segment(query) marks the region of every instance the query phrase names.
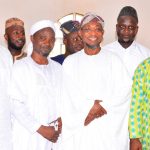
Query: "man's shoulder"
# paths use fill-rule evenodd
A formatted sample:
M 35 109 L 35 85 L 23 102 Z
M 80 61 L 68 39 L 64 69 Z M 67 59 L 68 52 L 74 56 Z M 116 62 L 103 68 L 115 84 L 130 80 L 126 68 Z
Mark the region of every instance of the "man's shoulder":
M 66 59 L 65 59 L 63 64 L 67 62 L 73 62 L 77 60 L 77 58 L 81 58 L 79 57 L 83 54 L 83 50 L 79 51 L 66 57 Z
M 144 52 L 144 51 L 150 54 L 150 49 L 147 47 L 137 42 L 135 42 L 136 46 L 142 51 Z
M 11 54 L 8 49 L 0 45 L 0 55 L 1 59 L 0 57 L 1 61 L 2 59 L 11 65 L 13 64 L 13 59 Z
M 53 57 L 50 58 L 54 59 L 57 58 L 55 59 L 59 58 L 63 58 L 64 56 L 64 54 L 59 54 L 61 55 L 57 55 Z
M 67 59 L 73 59 L 79 57 L 84 54 L 84 52 L 83 54 L 84 50 L 80 50 L 82 51 L 79 51 L 68 56 Z
M 63 76 L 62 75 L 62 65 L 56 61 L 55 61 L 50 58 L 49 57 L 49 61 L 48 70 L 53 72 L 54 73 L 56 78 Z
M 29 58 L 26 57 L 19 60 L 16 60 L 13 65 L 12 68 L 12 74 L 17 74 L 17 76 L 23 75 L 21 76 L 27 76 L 25 75 L 29 73 L 29 66 L 28 68 L 29 64 L 27 60 Z
M 103 47 L 102 46 L 101 53 L 102 51 L 104 55 L 115 57 L 118 59 L 119 57 L 114 51 L 107 49 L 106 49 Z
M 67 57 L 64 61 L 63 64 L 63 69 L 68 68 L 73 70 L 74 69 L 76 68 L 73 68 L 77 66 L 80 65 L 81 61 L 80 62 L 82 55 L 83 53 L 84 55 L 83 51 L 84 50 L 80 51 L 79 51 L 75 53 L 68 56 Z M 82 61 L 84 61 L 83 59 Z
M 0 46 L 0 51 L 1 55 L 9 56 L 10 58 L 11 55 L 8 49 L 5 47 L 1 45 Z
M 26 65 L 29 61 L 30 58 L 28 57 L 24 57 L 24 58 L 17 60 L 16 59 L 13 66 L 14 66 L 17 67 L 15 66 L 19 67 L 20 65 L 21 68 Z
M 113 41 L 115 42 L 112 42 L 103 46 L 103 49 L 111 51 L 116 51 L 116 46 L 120 46 L 118 45 L 118 41 Z
M 112 47 L 117 44 L 117 41 L 113 41 L 113 42 L 107 44 L 103 46 L 103 48 Z
M 124 67 L 124 65 L 123 61 L 118 54 L 112 51 L 108 50 L 102 48 L 100 53 L 103 54 L 104 57 L 107 63 L 108 61 L 110 64 L 110 61 L 113 66 L 119 66 L 117 67 L 122 66 Z
M 56 67 L 61 68 L 61 64 L 60 63 L 56 61 L 51 58 L 47 58 L 49 59 L 49 63 Z
M 136 74 L 140 74 L 145 72 L 146 74 L 148 70 L 149 73 L 150 71 L 149 72 L 150 68 L 150 57 L 144 60 L 144 61 L 139 64 L 135 71 Z
M 19 60 L 25 57 L 27 57 L 27 53 L 26 52 L 22 52 L 21 55 L 17 56 L 16 56 L 15 60 Z
M 53 60 L 61 64 L 62 64 L 65 58 L 64 54 L 59 54 L 61 55 L 58 55 L 50 58 Z

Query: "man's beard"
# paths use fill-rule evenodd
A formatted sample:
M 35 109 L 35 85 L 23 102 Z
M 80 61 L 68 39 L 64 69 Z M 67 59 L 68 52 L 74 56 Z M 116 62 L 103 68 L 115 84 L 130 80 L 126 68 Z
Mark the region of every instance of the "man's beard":
M 50 52 L 48 53 L 42 53 L 42 56 L 47 57 L 49 56 Z
M 8 46 L 12 48 L 13 49 L 18 50 L 16 51 L 21 51 L 24 45 L 22 46 L 16 46 L 13 42 L 12 43 L 10 38 L 8 38 L 8 39 Z
M 50 48 L 50 49 L 46 51 L 43 49 L 44 50 L 40 49 L 42 50 L 37 50 L 38 53 L 44 57 L 48 57 L 53 48 Z
M 86 43 L 85 44 L 88 48 L 93 50 L 99 47 L 100 45 L 99 44 L 95 45 L 90 45 Z
M 118 39 L 118 42 L 122 45 L 131 45 L 132 44 L 134 40 L 129 40 L 127 41 Z

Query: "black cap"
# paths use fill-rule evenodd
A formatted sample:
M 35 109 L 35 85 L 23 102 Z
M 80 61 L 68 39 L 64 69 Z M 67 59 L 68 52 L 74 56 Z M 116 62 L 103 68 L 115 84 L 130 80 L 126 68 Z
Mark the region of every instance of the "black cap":
M 63 33 L 64 34 L 66 35 L 72 32 L 78 31 L 80 28 L 80 23 L 78 21 L 74 21 L 70 20 L 71 21 L 64 22 L 60 27 L 60 29 Z

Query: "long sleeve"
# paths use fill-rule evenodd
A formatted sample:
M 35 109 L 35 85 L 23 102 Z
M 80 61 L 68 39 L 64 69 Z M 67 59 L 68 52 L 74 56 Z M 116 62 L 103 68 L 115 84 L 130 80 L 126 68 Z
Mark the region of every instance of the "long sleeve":
M 63 81 L 63 85 L 61 99 L 62 99 L 61 106 L 61 114 L 63 125 L 62 135 L 63 139 L 64 140 L 68 139 L 68 138 L 80 129 L 84 127 L 84 123 L 85 119 L 87 116 L 94 103 L 94 101 L 87 101 L 85 97 L 84 97 L 79 89 L 76 85 L 68 76 L 64 75 Z
M 41 125 L 30 113 L 30 112 L 27 106 L 26 105 L 27 100 L 26 89 L 30 87 L 27 87 L 26 82 L 27 82 L 25 78 L 26 74 L 26 68 L 24 68 L 24 73 L 19 67 L 21 66 L 15 65 L 13 68 L 12 73 L 10 85 L 9 90 L 9 92 L 11 100 L 11 110 L 13 115 L 16 120 L 26 128 L 29 132 L 33 133 L 37 131 L 37 130 Z M 22 63 L 21 65 L 23 65 Z
M 36 119 L 34 119 L 34 118 L 29 112 L 25 104 L 25 103 L 22 102 L 18 100 L 14 99 L 12 99 L 11 108 L 12 106 L 12 113 L 15 118 L 16 118 L 18 122 L 24 126 L 29 132 L 34 133 L 38 130 L 41 125 L 39 122 L 38 123 Z
M 129 123 L 129 128 L 130 138 L 139 138 L 143 136 L 142 133 L 143 116 L 142 111 L 143 113 L 144 108 L 144 104 L 143 106 L 144 100 L 144 85 L 143 87 L 144 79 L 144 74 L 141 69 L 142 68 L 137 68 L 137 70 L 135 71 L 133 83 L 132 88 L 132 97 L 130 106 Z

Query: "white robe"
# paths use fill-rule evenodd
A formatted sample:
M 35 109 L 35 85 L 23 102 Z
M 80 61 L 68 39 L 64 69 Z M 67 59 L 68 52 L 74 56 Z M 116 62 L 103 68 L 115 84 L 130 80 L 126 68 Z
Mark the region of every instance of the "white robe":
M 8 93 L 8 87 L 10 79 L 10 73 L 13 62 L 11 55 L 8 50 L 9 49 L 3 48 L 5 47 L 0 46 L 0 150 L 12 150 L 12 144 L 11 127 L 11 122 L 10 107 L 10 103 Z
M 14 118 L 13 127 L 13 134 L 14 150 L 51 150 L 52 147 L 55 150 L 58 144 L 53 144 L 49 141 L 36 132 L 38 128 L 42 125 L 48 126 L 48 124 L 59 117 L 59 113 L 60 95 L 60 89 L 62 73 L 61 69 L 61 65 L 51 60 L 50 59 L 48 65 L 40 65 L 34 62 L 34 61 L 30 56 L 23 59 L 15 62 L 14 66 L 12 70 L 12 77 L 11 81 L 10 94 L 12 101 L 12 105 Z
M 126 67 L 131 78 L 133 77 L 135 69 L 136 69 L 139 64 L 147 58 L 150 57 L 150 49 L 147 48 L 134 41 L 131 46 L 126 49 L 122 47 L 118 41 L 116 41 L 114 42 L 109 44 L 103 47 L 104 49 L 109 50 L 113 52 L 119 56 L 123 62 Z
M 70 76 L 73 82 L 78 86 L 78 90 L 84 94 L 86 98 L 85 102 L 82 106 L 81 110 L 77 110 L 78 117 L 74 118 L 74 122 L 68 121 L 68 124 L 72 125 L 79 120 L 83 113 L 82 108 L 86 107 L 86 100 L 88 105 L 89 101 L 100 100 L 104 101 L 100 103 L 107 111 L 107 115 L 105 115 L 100 118 L 96 119 L 86 127 L 81 126 L 76 133 L 65 141 L 63 138 L 62 149 L 65 150 L 123 150 L 127 150 L 129 145 L 128 130 L 128 117 L 129 103 L 130 103 L 129 99 L 131 92 L 131 80 L 128 75 L 126 69 L 119 58 L 114 54 L 112 52 L 101 50 L 99 54 L 91 56 L 85 54 L 83 50 L 72 55 L 67 57 L 63 64 L 64 72 Z M 74 106 L 77 102 L 75 101 L 70 103 L 70 106 L 68 102 L 68 107 L 73 113 Z M 70 114 L 73 118 L 73 116 L 71 112 Z M 62 134 L 66 134 L 63 131 Z M 67 113 L 69 115 L 68 110 Z

